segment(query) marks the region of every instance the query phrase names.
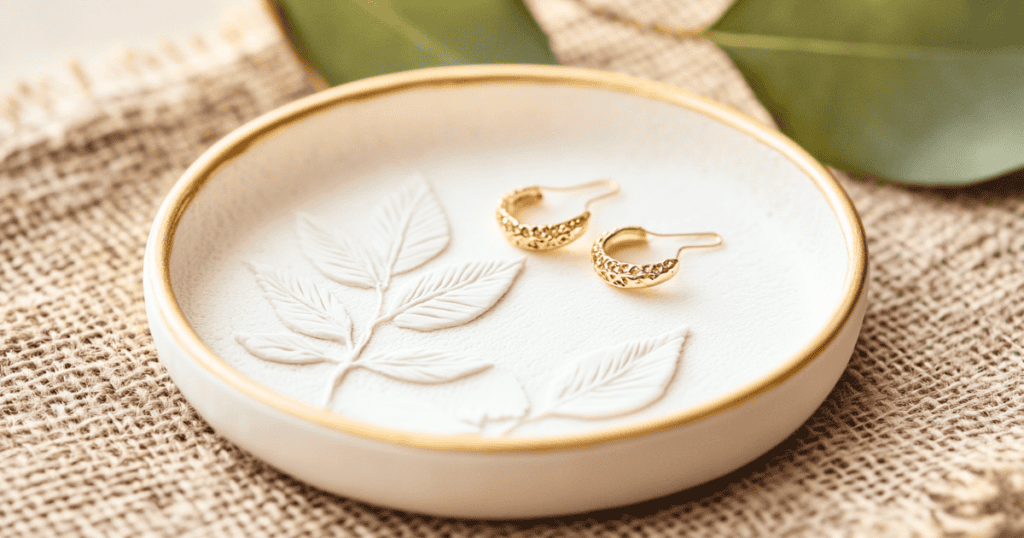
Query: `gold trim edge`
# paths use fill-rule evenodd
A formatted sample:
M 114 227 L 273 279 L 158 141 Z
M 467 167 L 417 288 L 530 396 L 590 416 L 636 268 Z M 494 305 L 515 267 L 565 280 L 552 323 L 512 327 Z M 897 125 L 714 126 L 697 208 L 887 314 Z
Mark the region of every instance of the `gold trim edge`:
M 287 104 L 247 123 L 215 144 L 184 172 L 161 206 L 155 220 L 154 248 L 147 251 L 148 261 L 158 277 L 153 282 L 154 302 L 170 334 L 192 359 L 229 386 L 269 407 L 338 431 L 380 441 L 423 449 L 474 452 L 523 452 L 578 449 L 635 438 L 698 422 L 742 405 L 783 384 L 818 357 L 847 325 L 866 285 L 867 253 L 863 227 L 854 206 L 832 173 L 789 138 L 733 109 L 667 84 L 611 73 L 563 66 L 503 65 L 438 67 L 385 75 L 341 85 Z M 841 301 L 820 332 L 791 359 L 770 374 L 707 403 L 684 411 L 631 425 L 566 436 L 503 438 L 433 434 L 388 428 L 349 418 L 281 394 L 255 382 L 231 367 L 205 346 L 189 325 L 172 292 L 170 269 L 174 230 L 199 190 L 220 168 L 286 126 L 330 108 L 412 89 L 456 87 L 510 82 L 560 85 L 617 91 L 673 104 L 699 112 L 751 135 L 785 155 L 811 177 L 836 214 L 847 245 L 849 263 Z

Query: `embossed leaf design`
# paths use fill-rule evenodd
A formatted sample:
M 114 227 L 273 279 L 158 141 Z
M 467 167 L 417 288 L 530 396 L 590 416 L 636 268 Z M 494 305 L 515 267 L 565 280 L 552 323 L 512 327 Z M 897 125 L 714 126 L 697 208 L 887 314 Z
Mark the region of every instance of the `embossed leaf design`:
M 239 333 L 235 335 L 235 340 L 254 356 L 264 360 L 286 364 L 311 364 L 325 362 L 337 362 L 332 356 L 330 346 L 325 342 L 306 338 L 290 333 L 277 333 L 257 336 L 245 333 Z
M 545 403 L 537 416 L 557 416 L 588 419 L 608 418 L 622 415 L 643 409 L 661 398 L 675 374 L 681 349 L 689 330 L 682 328 L 657 337 L 623 344 L 589 353 L 572 362 L 551 384 Z
M 351 322 L 340 299 L 328 290 L 319 288 L 312 280 L 284 272 L 262 264 L 252 264 L 258 283 L 271 303 L 278 317 L 287 328 L 308 336 L 346 343 L 351 341 Z
M 359 242 L 331 232 L 329 226 L 308 214 L 300 213 L 297 217 L 297 229 L 301 250 L 318 270 L 327 277 L 342 284 L 362 288 L 374 288 L 381 280 L 370 256 Z
M 401 274 L 420 266 L 443 251 L 450 241 L 449 227 L 441 206 L 428 184 L 421 176 L 404 185 L 377 208 L 375 222 L 380 242 L 373 245 L 380 266 L 386 268 L 391 275 Z
M 354 365 L 402 381 L 428 384 L 449 382 L 492 368 L 492 364 L 467 358 L 455 353 L 422 349 L 407 349 L 382 354 L 359 362 Z
M 451 266 L 430 272 L 405 286 L 397 296 L 389 311 L 396 326 L 421 331 L 428 331 L 457 326 L 473 320 L 488 310 L 506 293 L 523 266 L 524 259 L 476 261 Z

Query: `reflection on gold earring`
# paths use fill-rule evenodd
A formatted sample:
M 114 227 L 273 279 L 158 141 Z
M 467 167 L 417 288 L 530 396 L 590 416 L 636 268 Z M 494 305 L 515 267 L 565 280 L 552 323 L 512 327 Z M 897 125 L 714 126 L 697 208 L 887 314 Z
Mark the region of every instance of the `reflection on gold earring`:
M 595 201 L 617 193 L 619 189 L 618 184 L 609 179 L 605 179 L 568 187 L 547 187 L 533 186 L 520 188 L 508 193 L 501 198 L 496 213 L 497 221 L 509 242 L 518 247 L 529 250 L 548 250 L 561 247 L 574 241 L 584 234 L 587 229 L 590 217 L 589 206 Z M 587 201 L 584 207 L 584 212 L 564 222 L 548 225 L 533 225 L 521 223 L 515 215 L 528 207 L 538 204 L 543 198 L 542 190 L 557 192 L 570 191 L 592 187 L 606 184 L 610 190 Z
M 661 234 L 650 232 L 641 227 L 621 227 L 607 232 L 594 242 L 591 255 L 594 268 L 598 275 L 607 283 L 613 286 L 626 289 L 648 287 L 656 285 L 671 279 L 678 271 L 679 266 L 678 257 L 683 250 L 694 248 L 706 248 L 720 246 L 723 242 L 721 236 L 712 232 L 668 234 Z M 671 237 L 707 239 L 712 242 L 680 246 L 675 258 L 667 259 L 655 264 L 638 265 L 622 262 L 608 255 L 607 251 L 611 248 L 640 243 L 646 243 L 648 235 L 659 237 Z

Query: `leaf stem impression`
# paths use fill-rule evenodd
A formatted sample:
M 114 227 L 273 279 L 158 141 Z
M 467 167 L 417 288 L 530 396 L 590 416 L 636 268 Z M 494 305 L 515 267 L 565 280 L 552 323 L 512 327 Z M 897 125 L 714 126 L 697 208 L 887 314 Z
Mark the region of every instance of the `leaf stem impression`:
M 644 409 L 662 398 L 676 374 L 679 360 L 688 331 L 685 326 L 655 337 L 629 342 L 583 354 L 567 362 L 564 368 L 554 375 L 548 387 L 547 396 L 535 414 L 520 417 L 499 435 L 507 435 L 524 424 L 547 418 L 557 417 L 590 420 L 612 418 L 629 414 Z
M 309 278 L 261 265 L 252 265 L 258 283 L 282 324 L 292 332 L 261 335 L 236 334 L 236 339 L 248 352 L 264 360 L 286 364 L 335 363 L 320 401 L 326 408 L 348 372 L 357 367 L 405 382 L 430 384 L 445 383 L 484 371 L 494 364 L 449 351 L 421 348 L 396 350 L 362 357 L 377 327 L 392 321 L 399 328 L 424 332 L 458 326 L 472 321 L 495 305 L 507 291 L 522 268 L 523 260 L 490 260 L 463 262 L 429 272 L 402 287 L 388 307 L 384 303 L 394 276 L 416 269 L 443 252 L 450 240 L 448 225 L 439 202 L 423 178 L 417 178 L 403 186 L 377 207 L 373 228 L 359 235 L 339 234 L 331 226 L 305 213 L 297 215 L 297 231 L 301 250 L 320 273 L 336 283 L 349 287 L 376 290 L 376 307 L 361 331 L 353 335 L 350 318 L 337 293 Z M 345 346 L 344 358 L 339 358 L 329 341 Z
M 382 315 L 385 295 L 390 279 L 390 274 L 384 282 L 375 287 L 377 294 L 377 305 L 375 313 L 362 332 L 358 342 L 353 342 L 346 360 L 342 362 L 331 372 L 328 385 L 322 398 L 323 405 L 328 406 L 336 389 L 344 379 L 345 375 L 354 367 L 359 367 L 356 363 L 371 338 L 373 333 L 378 326 L 394 318 L 398 314 Z

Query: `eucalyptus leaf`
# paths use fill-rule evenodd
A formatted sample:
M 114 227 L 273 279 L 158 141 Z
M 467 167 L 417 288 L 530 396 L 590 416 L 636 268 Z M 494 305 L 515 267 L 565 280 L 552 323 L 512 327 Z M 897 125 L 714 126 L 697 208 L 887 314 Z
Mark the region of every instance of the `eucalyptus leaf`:
M 969 184 L 1024 167 L 1024 8 L 1018 0 L 988 1 L 878 0 L 737 0 L 703 36 L 719 45 L 740 69 L 761 102 L 771 111 L 780 129 L 824 162 L 843 169 L 906 183 L 938 185 Z
M 296 47 L 309 63 L 332 85 L 381 74 L 431 66 L 491 63 L 517 63 L 556 64 L 546 38 L 521 0 L 447 0 L 443 2 L 427 2 L 416 0 L 274 0 Z

